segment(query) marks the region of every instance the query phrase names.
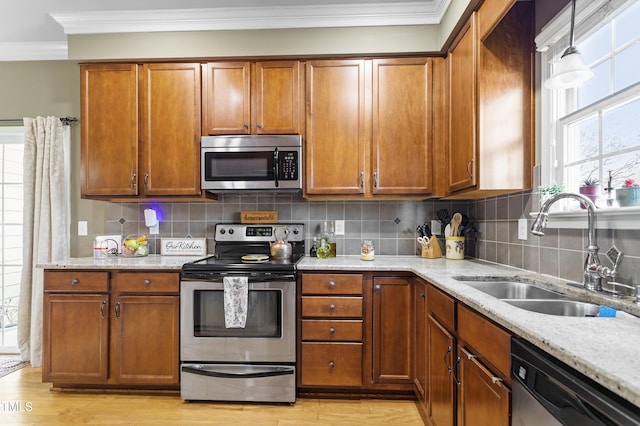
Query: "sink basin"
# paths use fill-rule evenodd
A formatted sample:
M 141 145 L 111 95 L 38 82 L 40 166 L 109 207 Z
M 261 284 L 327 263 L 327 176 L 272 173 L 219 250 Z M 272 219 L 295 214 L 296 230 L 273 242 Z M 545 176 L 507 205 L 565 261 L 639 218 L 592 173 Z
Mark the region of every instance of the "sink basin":
M 599 311 L 599 306 L 591 303 L 582 302 L 570 300 L 505 300 L 505 302 L 522 309 L 539 313 L 551 315 L 581 317 L 596 317 Z
M 501 299 L 566 299 L 567 296 L 546 289 L 540 288 L 528 283 L 507 281 L 465 281 L 465 284 L 477 289 L 491 296 Z

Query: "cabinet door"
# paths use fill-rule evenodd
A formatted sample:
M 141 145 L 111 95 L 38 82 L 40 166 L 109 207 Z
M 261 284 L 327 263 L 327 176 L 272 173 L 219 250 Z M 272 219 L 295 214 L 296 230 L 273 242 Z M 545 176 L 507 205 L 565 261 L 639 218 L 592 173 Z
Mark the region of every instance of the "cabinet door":
M 300 95 L 299 61 L 275 61 L 273 62 L 258 62 L 255 66 L 255 76 L 252 97 L 255 102 L 255 116 L 253 122 L 253 132 L 259 134 L 300 134 L 300 109 L 299 105 Z
M 112 374 L 114 383 L 125 384 L 148 384 L 157 385 L 178 384 L 179 380 L 179 297 L 167 295 L 122 295 L 115 297 L 112 315 Z
M 429 119 L 431 114 L 431 83 L 430 60 L 426 58 L 408 59 L 373 59 L 373 129 L 372 134 L 373 194 L 425 195 L 431 192 L 432 170 L 432 162 Z
M 374 289 L 373 294 L 373 383 L 413 383 L 411 378 L 412 368 L 412 342 L 414 320 L 412 303 L 413 289 L 411 280 L 407 278 L 384 278 L 378 277 L 373 280 Z
M 477 119 L 476 90 L 476 57 L 475 12 L 455 40 L 447 58 L 449 75 L 449 112 L 448 116 L 449 124 L 448 157 L 448 182 L 450 191 L 456 191 L 471 187 L 476 185 L 476 143 L 477 139 L 476 130 Z
M 140 90 L 141 118 L 140 139 L 142 154 L 139 180 L 143 186 L 142 192 L 147 195 L 200 195 L 200 131 L 201 79 L 200 64 L 194 63 L 175 64 L 146 64 L 142 66 Z M 113 166 L 119 166 L 117 161 Z
M 249 134 L 251 130 L 250 125 L 250 62 L 220 62 L 218 63 L 209 63 L 204 66 L 203 101 L 203 109 L 204 135 L 235 134 Z
M 458 397 L 458 425 L 477 425 L 508 426 L 510 417 L 509 407 L 510 391 L 504 383 L 483 365 L 479 362 L 477 357 L 459 346 L 460 360 L 459 378 L 460 382 Z
M 89 384 L 106 383 L 108 372 L 108 335 L 109 331 L 108 304 L 108 294 L 66 294 L 46 293 L 44 297 L 43 318 L 43 361 L 42 378 L 44 382 L 50 382 L 62 384 L 71 384 L 78 383 Z
M 429 400 L 428 407 L 428 416 L 432 425 L 446 426 L 455 425 L 455 383 L 453 373 L 456 366 L 456 350 L 454 337 L 431 316 L 428 317 L 428 345 L 429 349 L 428 358 L 428 396 Z
M 415 333 L 414 338 L 415 344 L 413 365 L 414 369 L 413 379 L 416 386 L 416 393 L 422 404 L 426 403 L 427 373 L 427 327 L 426 304 L 426 285 L 418 280 L 414 280 L 414 293 L 413 297 L 414 303 L 414 321 Z
M 136 64 L 81 65 L 81 172 L 82 178 L 81 191 L 83 195 L 103 196 L 118 195 L 137 195 L 138 155 L 138 136 L 137 69 Z
M 364 194 L 366 185 L 365 166 L 366 145 L 369 141 L 365 120 L 367 109 L 365 105 L 365 93 L 370 86 L 365 80 L 365 60 L 323 60 L 307 62 L 306 71 L 306 100 L 307 104 L 306 117 L 306 181 L 305 190 L 307 194 L 332 195 L 355 194 Z

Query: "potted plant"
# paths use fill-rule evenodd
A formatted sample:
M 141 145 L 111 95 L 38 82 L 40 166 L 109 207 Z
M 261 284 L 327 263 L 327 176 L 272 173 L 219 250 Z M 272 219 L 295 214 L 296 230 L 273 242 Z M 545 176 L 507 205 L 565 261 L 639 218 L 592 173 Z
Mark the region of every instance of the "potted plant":
M 632 179 L 626 179 L 623 186 L 624 187 L 616 189 L 616 199 L 620 207 L 636 206 L 640 204 L 640 186 Z
M 579 193 L 584 195 L 590 199 L 594 204 L 598 196 L 599 188 L 599 182 L 597 178 L 592 178 L 590 173 L 590 176 L 583 180 L 581 185 L 579 188 Z M 581 202 L 581 208 L 587 208 Z

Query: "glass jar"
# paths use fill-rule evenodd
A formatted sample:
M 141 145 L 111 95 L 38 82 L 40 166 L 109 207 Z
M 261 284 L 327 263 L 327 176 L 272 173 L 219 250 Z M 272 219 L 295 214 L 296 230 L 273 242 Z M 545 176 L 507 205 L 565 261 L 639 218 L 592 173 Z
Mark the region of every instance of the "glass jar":
M 375 248 L 374 243 L 370 240 L 364 240 L 361 245 L 361 260 L 374 260 L 375 256 Z
M 329 246 L 329 253 L 327 257 L 332 258 L 336 258 L 336 249 L 337 249 L 334 230 L 334 221 L 324 221 L 323 226 L 323 230 L 321 236 L 321 245 L 326 244 Z

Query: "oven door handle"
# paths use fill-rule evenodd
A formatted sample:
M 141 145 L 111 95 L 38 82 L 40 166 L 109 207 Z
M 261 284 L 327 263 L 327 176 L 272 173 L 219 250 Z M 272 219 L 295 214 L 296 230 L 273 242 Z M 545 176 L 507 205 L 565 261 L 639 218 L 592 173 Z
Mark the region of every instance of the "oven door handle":
M 261 378 L 278 376 L 291 375 L 295 373 L 295 369 L 292 367 L 267 367 L 267 369 L 261 370 L 257 370 L 254 368 L 246 372 L 236 372 L 232 373 L 200 368 L 189 366 L 182 366 L 182 372 L 211 377 L 243 379 L 252 378 Z

